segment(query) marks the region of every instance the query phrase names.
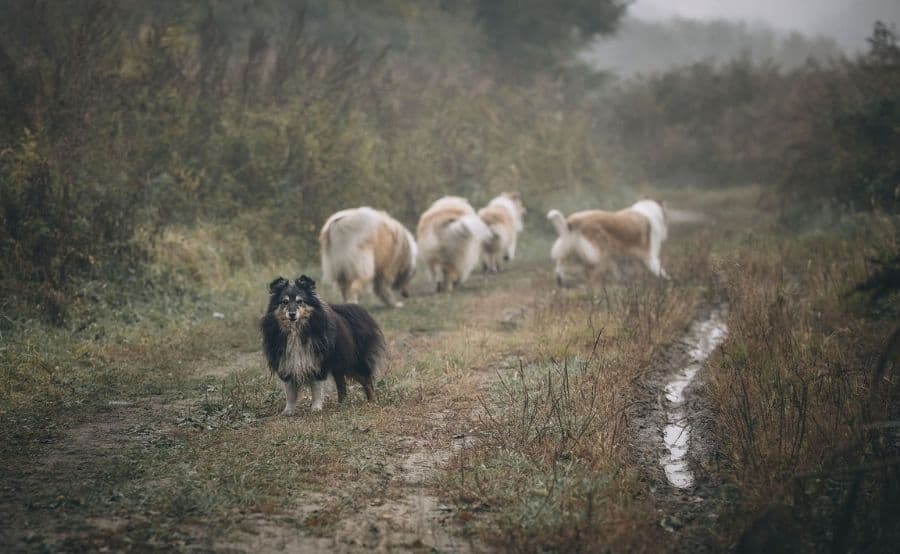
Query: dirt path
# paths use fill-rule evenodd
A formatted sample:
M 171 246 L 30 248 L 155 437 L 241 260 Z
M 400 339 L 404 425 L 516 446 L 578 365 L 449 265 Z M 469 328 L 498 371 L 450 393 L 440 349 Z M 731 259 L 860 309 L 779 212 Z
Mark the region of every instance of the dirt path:
M 393 474 L 380 497 L 338 523 L 334 541 L 334 550 L 346 552 L 367 551 L 387 552 L 404 551 L 481 552 L 487 550 L 472 539 L 461 537 L 454 521 L 454 509 L 442 503 L 434 489 L 435 480 L 454 452 L 466 446 L 474 438 L 464 434 L 453 435 L 447 440 L 446 427 L 442 425 L 450 414 L 442 412 L 429 413 L 429 418 L 435 425 L 431 433 L 440 437 L 437 441 L 411 437 L 400 438 L 412 449 L 410 453 L 396 459 Z
M 185 370 L 197 380 L 197 385 L 172 404 L 148 396 L 109 401 L 108 409 L 92 414 L 89 420 L 61 430 L 23 456 L 26 461 L 4 471 L 6 483 L 0 493 L 0 515 L 6 520 L 0 531 L 1 543 L 22 551 L 66 549 L 65 544 L 140 550 L 169 544 L 184 545 L 178 548 L 238 552 L 365 552 L 483 552 L 489 550 L 473 538 L 462 535 L 455 507 L 443 503 L 439 479 L 452 456 L 478 439 L 478 415 L 482 409 L 480 396 L 495 375 L 490 366 L 468 368 L 436 390 L 435 385 L 411 386 L 419 405 L 389 402 L 379 409 L 386 411 L 391 426 L 376 426 L 377 441 L 384 455 L 379 468 L 342 483 L 327 482 L 317 491 L 304 486 L 287 494 L 286 506 L 265 512 L 252 510 L 229 517 L 228 531 L 218 536 L 202 526 L 187 522 L 173 530 L 180 538 L 163 537 L 161 544 L 128 542 L 136 529 L 153 524 L 132 509 L 124 510 L 124 517 L 95 515 L 105 503 L 116 514 L 115 499 L 93 497 L 110 487 L 109 472 L 128 465 L 159 440 L 177 448 L 183 437 L 196 436 L 198 432 L 180 426 L 179 421 L 194 415 L 207 400 L 203 391 L 219 388 L 234 375 L 265 374 L 261 353 L 220 349 Z M 530 314 L 516 291 L 485 290 L 476 276 L 476 285 L 452 297 L 423 298 L 422 302 L 497 304 L 499 309 L 463 310 L 464 317 L 478 319 L 477 324 L 513 328 Z M 404 372 L 444 346 L 445 338 L 441 331 L 394 331 L 388 333 L 394 371 Z M 264 434 L 278 428 L 303 430 L 305 418 L 315 417 L 305 410 L 295 419 L 274 418 L 250 424 Z M 151 493 L 155 486 L 138 472 L 115 478 L 124 486 Z M 420 320 L 413 319 L 402 324 L 415 328 Z M 449 328 L 467 327 L 467 322 L 454 322 Z M 412 312 L 391 317 L 421 317 Z M 328 402 L 335 403 L 333 391 Z
M 356 481 L 337 492 L 348 505 L 340 519 L 329 526 L 327 537 L 304 536 L 290 530 L 291 526 L 263 525 L 259 535 L 241 537 L 222 546 L 242 552 L 319 551 L 351 553 L 364 552 L 436 552 L 475 553 L 492 551 L 475 537 L 464 535 L 456 507 L 442 502 L 440 479 L 451 457 L 478 442 L 484 392 L 496 377 L 495 364 L 469 368 L 423 400 L 429 408 L 415 415 L 415 426 L 397 421 L 396 432 L 384 435 L 380 439 L 391 452 L 382 479 Z M 487 297 L 469 298 L 467 302 L 487 309 L 467 311 L 478 320 L 476 327 L 491 325 L 511 329 L 521 324 L 534 313 L 535 298 L 517 291 L 492 291 Z M 407 364 L 436 350 L 447 339 L 440 333 L 398 333 L 391 338 L 389 346 L 395 367 Z M 296 506 L 288 519 L 294 520 L 326 515 L 330 505 L 335 505 L 321 495 L 314 495 Z M 514 357 L 514 353 L 493 353 L 499 358 Z M 420 432 L 412 434 L 407 431 L 417 427 Z
M 226 539 L 212 542 L 213 550 L 232 552 L 406 552 L 482 552 L 488 549 L 469 538 L 461 537 L 454 521 L 454 509 L 440 502 L 435 481 L 452 455 L 473 442 L 478 432 L 470 427 L 480 407 L 478 399 L 460 400 L 467 392 L 486 383 L 492 376 L 486 371 L 476 371 L 455 390 L 444 391 L 449 401 L 435 403 L 435 410 L 425 412 L 420 423 L 425 431 L 414 436 L 401 433 L 381 438 L 391 453 L 381 479 L 364 479 L 325 493 L 304 491 L 287 512 L 275 514 L 247 513 L 237 524 L 237 531 Z M 173 433 L 175 414 L 200 398 L 165 407 L 147 399 L 111 403 L 110 410 L 68 430 L 42 446 L 30 465 L 21 467 L 5 485 L 0 496 L 0 513 L 7 515 L 0 538 L 5 546 L 19 545 L 15 550 L 30 550 L 29 544 L 60 549 L 70 538 L 100 545 L 111 535 L 127 534 L 130 521 L 113 518 L 90 518 L 87 529 L 69 526 L 65 515 L 72 501 L 81 502 L 102 480 L 104 467 L 114 459 L 123 460 L 128 451 Z M 343 505 L 341 520 L 329 524 L 330 536 L 311 535 L 297 525 L 326 516 L 335 505 Z M 187 529 L 200 545 L 208 540 L 203 529 Z M 200 376 L 212 373 L 208 363 L 197 367 Z M 255 364 L 257 355 L 234 355 Z M 30 499 L 30 509 L 19 509 L 24 498 Z M 160 419 L 170 422 L 166 428 L 158 425 Z M 29 516 L 32 509 L 40 517 Z
M 400 433 L 382 438 L 387 448 L 396 453 L 390 456 L 380 479 L 365 479 L 347 484 L 329 494 L 304 493 L 303 498 L 282 517 L 274 520 L 253 515 L 247 522 L 254 531 L 240 534 L 216 545 L 216 549 L 238 552 L 339 552 L 346 553 L 369 552 L 452 552 L 461 553 L 484 552 L 490 550 L 472 537 L 464 537 L 455 519 L 455 508 L 444 504 L 440 498 L 437 480 L 453 454 L 473 444 L 479 434 L 473 425 L 480 408 L 477 398 L 460 401 L 460 394 L 486 383 L 492 378 L 487 371 L 477 371 L 456 390 L 446 390 L 450 403 L 438 402 L 435 410 L 426 412 L 422 418 L 423 432 L 415 436 Z M 314 521 L 319 517 L 327 517 L 337 495 L 341 504 L 349 504 L 338 521 L 331 523 L 326 536 L 309 535 L 297 529 L 295 521 Z

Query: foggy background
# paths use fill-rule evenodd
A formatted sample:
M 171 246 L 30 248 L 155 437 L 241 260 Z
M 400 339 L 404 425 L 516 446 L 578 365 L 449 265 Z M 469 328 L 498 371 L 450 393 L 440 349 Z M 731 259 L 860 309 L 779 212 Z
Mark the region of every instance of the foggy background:
M 630 13 L 636 18 L 651 21 L 659 21 L 677 17 L 703 20 L 724 19 L 745 20 L 770 26 L 781 31 L 799 31 L 809 34 L 824 34 L 836 38 L 843 47 L 849 50 L 860 50 L 866 46 L 867 29 L 878 19 L 897 22 L 900 17 L 900 3 L 895 0 L 793 0 L 789 1 L 773 0 L 637 0 L 630 8 Z
M 636 0 L 630 7 L 618 31 L 612 36 L 598 38 L 583 56 L 596 67 L 627 75 L 712 59 L 722 61 L 735 58 L 747 52 L 754 61 L 772 60 L 785 66 L 794 67 L 801 65 L 810 57 L 821 60 L 833 59 L 843 54 L 855 54 L 866 50 L 872 25 L 879 20 L 889 24 L 900 22 L 900 2 L 893 0 L 800 0 L 785 2 L 778 0 L 760 0 L 752 2 L 741 0 Z

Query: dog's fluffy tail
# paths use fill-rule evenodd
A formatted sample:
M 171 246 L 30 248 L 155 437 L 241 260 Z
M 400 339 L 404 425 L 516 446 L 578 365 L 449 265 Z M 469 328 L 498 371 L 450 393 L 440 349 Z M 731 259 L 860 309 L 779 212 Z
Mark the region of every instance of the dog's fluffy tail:
M 551 209 L 547 214 L 547 219 L 551 222 L 559 237 L 563 237 L 569 233 L 569 228 L 565 218 L 559 210 Z
M 454 237 L 461 238 L 470 236 L 475 238 L 478 243 L 487 243 L 494 239 L 494 233 L 477 214 L 470 214 L 462 217 L 450 223 L 446 229 L 448 234 Z

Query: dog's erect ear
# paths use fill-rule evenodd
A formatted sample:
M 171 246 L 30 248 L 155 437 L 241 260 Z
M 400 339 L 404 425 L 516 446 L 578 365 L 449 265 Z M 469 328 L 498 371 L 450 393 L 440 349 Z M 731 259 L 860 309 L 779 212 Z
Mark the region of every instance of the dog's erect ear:
M 275 294 L 283 288 L 284 286 L 288 284 L 288 280 L 284 278 L 279 276 L 269 284 L 269 294 Z
M 299 288 L 307 290 L 311 292 L 315 292 L 315 281 L 306 275 L 303 275 L 296 280 L 296 284 Z

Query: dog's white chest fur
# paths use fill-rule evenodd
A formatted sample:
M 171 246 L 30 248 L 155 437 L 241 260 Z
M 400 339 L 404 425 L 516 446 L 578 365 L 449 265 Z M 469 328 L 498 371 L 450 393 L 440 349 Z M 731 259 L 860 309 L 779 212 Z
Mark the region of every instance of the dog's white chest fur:
M 279 374 L 286 373 L 293 374 L 298 381 L 303 382 L 307 382 L 312 381 L 319 370 L 320 362 L 315 354 L 310 347 L 311 341 L 304 345 L 301 339 L 301 332 L 294 330 L 288 333 L 284 356 L 280 361 Z

